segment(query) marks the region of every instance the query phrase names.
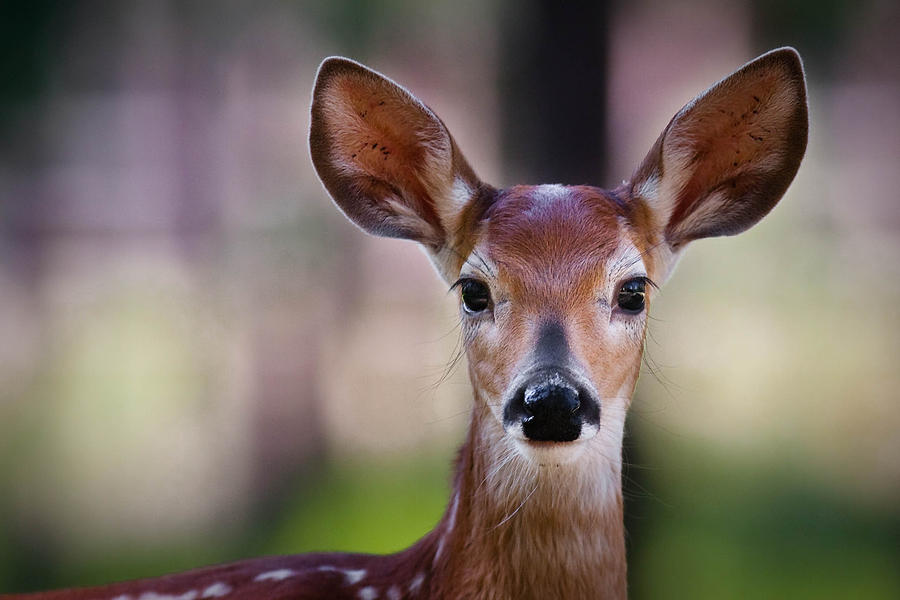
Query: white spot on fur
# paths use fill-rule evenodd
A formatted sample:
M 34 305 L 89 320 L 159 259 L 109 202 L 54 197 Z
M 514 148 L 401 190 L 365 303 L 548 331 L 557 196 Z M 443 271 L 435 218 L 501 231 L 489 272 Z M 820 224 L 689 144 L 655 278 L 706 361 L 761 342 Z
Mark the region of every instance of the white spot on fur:
M 408 588 L 410 593 L 414 593 L 418 591 L 421 587 L 424 582 L 425 577 L 424 573 L 419 572 L 413 579 L 410 583 Z
M 454 528 L 457 514 L 459 499 L 459 493 L 453 495 L 453 498 L 450 506 L 446 529 L 440 539 L 437 548 L 434 559 L 434 563 L 437 563 L 442 553 L 446 543 L 446 538 Z
M 290 569 L 279 569 L 276 570 L 265 572 L 258 575 L 253 580 L 259 582 L 264 581 L 280 581 L 294 576 L 296 572 Z
M 138 600 L 193 600 L 198 597 L 198 592 L 195 590 L 190 590 L 179 595 L 171 594 L 159 594 L 153 591 L 142 593 Z
M 358 591 L 357 596 L 360 600 L 375 600 L 379 596 L 378 592 L 375 588 L 371 586 L 366 587 L 362 588 Z
M 439 540 L 438 544 L 433 561 L 433 565 L 437 563 L 443 551 L 445 544 L 446 540 L 446 536 L 442 535 Z
M 638 184 L 635 188 L 634 192 L 636 196 L 648 201 L 651 202 L 655 201 L 659 193 L 659 179 L 658 175 L 654 173 Z
M 454 493 L 452 503 L 450 508 L 448 522 L 446 532 L 448 533 L 452 531 L 455 526 L 459 501 L 459 493 Z
M 232 590 L 230 586 L 222 582 L 217 582 L 204 589 L 201 595 L 201 598 L 206 598 L 221 597 L 229 594 Z
M 541 185 L 535 186 L 535 195 L 550 200 L 555 199 L 567 193 L 567 189 L 566 186 L 559 184 L 543 184 Z
M 367 572 L 364 568 L 359 570 L 344 570 L 343 572 L 347 580 L 347 584 L 351 585 L 355 584 L 359 582 L 366 576 Z
M 452 208 L 451 212 L 453 216 L 458 215 L 460 211 L 464 208 L 472 198 L 473 192 L 468 183 L 462 179 L 457 177 L 454 178 L 450 194 L 450 204 Z
M 131 596 L 127 595 L 128 594 L 123 594 L 110 599 L 113 600 L 131 600 Z
M 325 572 L 336 572 L 341 573 L 344 577 L 347 585 L 353 585 L 360 582 L 367 574 L 367 570 L 363 569 L 355 570 L 341 569 L 331 565 L 322 565 L 317 568 L 318 571 Z
M 529 194 L 533 201 L 531 207 L 525 211 L 529 214 L 542 211 L 544 207 L 555 202 L 560 198 L 564 196 L 568 193 L 566 186 L 558 184 L 544 184 L 533 187 Z
M 388 600 L 401 600 L 402 593 L 397 585 L 392 585 L 387 591 L 387 596 Z

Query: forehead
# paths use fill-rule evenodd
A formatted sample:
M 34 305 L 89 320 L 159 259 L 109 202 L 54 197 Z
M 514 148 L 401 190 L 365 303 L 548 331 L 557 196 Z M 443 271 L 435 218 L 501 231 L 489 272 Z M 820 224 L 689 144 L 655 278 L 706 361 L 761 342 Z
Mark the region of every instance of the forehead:
M 528 273 L 539 273 L 543 279 L 554 279 L 562 283 L 587 272 L 594 272 L 623 251 L 623 243 L 628 243 L 626 236 L 627 211 L 625 205 L 610 193 L 598 188 L 583 186 L 544 185 L 540 186 L 520 186 L 501 191 L 486 215 L 482 248 L 501 271 L 513 276 L 523 276 Z

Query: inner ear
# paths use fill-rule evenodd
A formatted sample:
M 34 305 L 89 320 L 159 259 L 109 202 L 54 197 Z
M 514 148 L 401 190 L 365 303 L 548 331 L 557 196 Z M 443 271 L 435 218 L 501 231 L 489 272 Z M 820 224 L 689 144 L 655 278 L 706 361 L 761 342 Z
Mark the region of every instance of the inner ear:
M 380 75 L 346 59 L 330 59 L 321 67 L 314 93 L 310 139 L 312 157 L 320 176 L 341 209 L 362 228 L 375 234 L 416 240 L 431 247 L 439 247 L 446 237 L 438 206 L 453 180 L 453 143 L 443 123 L 421 102 L 400 86 Z
M 364 230 L 376 235 L 414 240 L 422 244 L 443 277 L 452 281 L 458 273 L 459 254 L 464 253 L 473 225 L 492 197 L 493 189 L 479 180 L 459 150 L 443 122 L 424 104 L 404 88 L 382 75 L 349 59 L 333 57 L 325 60 L 319 70 L 312 98 L 310 134 L 310 153 L 318 175 L 334 201 L 349 219 Z
M 774 207 L 793 179 L 805 151 L 807 136 L 807 115 L 804 77 L 799 57 L 793 49 L 783 48 L 762 56 L 715 85 L 676 114 L 636 174 L 632 192 L 647 203 L 664 231 L 666 240 L 674 247 L 697 238 L 740 233 L 757 222 Z
M 323 116 L 333 133 L 332 159 L 341 172 L 356 177 L 355 185 L 359 194 L 370 197 L 401 196 L 407 203 L 406 207 L 425 221 L 432 229 L 428 237 L 441 237 L 443 233 L 441 224 L 432 202 L 428 201 L 432 189 L 441 185 L 450 176 L 451 150 L 449 136 L 441 124 L 423 105 L 374 79 L 357 74 L 335 77 L 331 82 L 333 103 L 325 106 Z
M 735 90 L 721 90 L 727 94 L 717 94 L 707 102 L 698 103 L 690 115 L 675 122 L 666 139 L 663 155 L 669 159 L 664 166 L 665 171 L 688 174 L 676 199 L 676 206 L 671 216 L 667 234 L 674 239 L 683 239 L 688 232 L 695 238 L 739 232 L 742 228 L 732 232 L 728 223 L 719 223 L 714 230 L 705 231 L 700 221 L 709 220 L 695 211 L 707 195 L 720 192 L 733 197 L 744 197 L 750 189 L 786 187 L 794 173 L 769 182 L 765 181 L 791 151 L 791 129 L 783 126 L 796 111 L 796 92 L 783 84 L 783 76 L 779 71 L 765 73 Z M 780 197 L 768 191 L 768 201 L 745 207 L 753 214 L 744 214 L 745 219 L 765 216 Z M 704 124 L 706 129 L 700 135 L 694 130 Z M 737 227 L 739 219 L 732 219 L 731 223 Z

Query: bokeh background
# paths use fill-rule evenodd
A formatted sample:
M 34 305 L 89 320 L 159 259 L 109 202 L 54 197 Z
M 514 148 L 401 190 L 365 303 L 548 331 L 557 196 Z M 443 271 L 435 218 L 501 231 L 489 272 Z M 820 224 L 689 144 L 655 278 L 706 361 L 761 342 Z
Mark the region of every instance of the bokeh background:
M 308 101 L 317 65 L 327 54 L 351 55 L 403 82 L 441 115 L 482 178 L 496 185 L 558 181 L 613 186 L 628 176 L 674 112 L 697 93 L 766 49 L 789 43 L 801 50 L 809 77 L 811 128 L 807 158 L 782 203 L 758 227 L 737 238 L 706 240 L 693 246 L 653 308 L 648 355 L 628 425 L 626 488 L 631 593 L 636 598 L 899 598 L 900 594 L 900 41 L 900 4 L 893 0 L 623 1 L 586 4 L 539 0 L 235 1 L 113 0 L 85 2 L 35 0 L 0 4 L 0 591 L 11 592 L 145 576 L 261 554 L 322 550 L 394 551 L 431 529 L 445 507 L 452 456 L 466 425 L 470 395 L 463 363 L 451 364 L 458 342 L 456 307 L 420 252 L 406 242 L 368 238 L 342 219 L 316 180 L 307 155 Z

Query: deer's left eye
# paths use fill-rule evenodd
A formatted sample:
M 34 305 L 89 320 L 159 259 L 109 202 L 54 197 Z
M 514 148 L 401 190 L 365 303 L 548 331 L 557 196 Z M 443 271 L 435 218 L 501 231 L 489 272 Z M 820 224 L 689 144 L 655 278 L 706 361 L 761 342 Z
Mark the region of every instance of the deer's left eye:
M 618 305 L 624 312 L 635 314 L 641 312 L 645 306 L 645 298 L 646 278 L 636 278 L 627 281 L 622 285 L 618 293 L 617 300 Z
M 489 290 L 485 284 L 475 279 L 465 279 L 460 282 L 462 300 L 465 310 L 470 313 L 477 313 L 489 308 L 491 298 Z

